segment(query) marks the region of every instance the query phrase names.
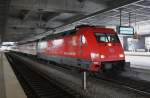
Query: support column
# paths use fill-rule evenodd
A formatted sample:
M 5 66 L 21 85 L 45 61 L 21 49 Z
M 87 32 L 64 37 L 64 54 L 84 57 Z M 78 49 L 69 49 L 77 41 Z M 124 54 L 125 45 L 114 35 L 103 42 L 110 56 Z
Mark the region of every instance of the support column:
M 85 70 L 83 73 L 83 90 L 87 90 L 87 72 Z

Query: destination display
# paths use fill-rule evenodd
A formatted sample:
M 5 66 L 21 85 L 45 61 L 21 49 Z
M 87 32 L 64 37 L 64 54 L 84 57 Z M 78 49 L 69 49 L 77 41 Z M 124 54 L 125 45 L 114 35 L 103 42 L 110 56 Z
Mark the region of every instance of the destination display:
M 129 26 L 119 26 L 118 29 L 119 34 L 130 35 L 134 35 L 134 28 Z

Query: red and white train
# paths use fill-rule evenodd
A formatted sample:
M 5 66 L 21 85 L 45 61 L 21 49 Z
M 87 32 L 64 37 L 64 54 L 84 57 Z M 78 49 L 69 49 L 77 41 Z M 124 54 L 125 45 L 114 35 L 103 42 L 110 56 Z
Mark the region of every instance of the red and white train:
M 40 58 L 47 60 L 54 61 L 54 62 L 62 64 L 66 66 L 72 66 L 78 68 L 83 69 L 94 72 L 98 72 L 108 70 L 119 70 L 119 71 L 124 69 L 125 60 L 124 51 L 118 37 L 117 33 L 112 29 L 102 27 L 90 26 L 81 26 L 76 28 L 76 29 L 58 33 L 42 39 L 37 42 L 37 45 L 35 45 L 36 49 L 36 55 Z

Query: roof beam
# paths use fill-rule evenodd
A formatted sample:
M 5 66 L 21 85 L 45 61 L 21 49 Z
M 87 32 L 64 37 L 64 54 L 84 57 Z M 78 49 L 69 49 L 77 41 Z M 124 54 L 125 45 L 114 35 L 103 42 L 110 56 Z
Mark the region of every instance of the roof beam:
M 37 20 L 29 20 L 23 21 L 19 19 L 10 17 L 7 22 L 7 26 L 10 27 L 20 27 L 31 28 L 29 27 L 34 28 L 36 28 L 38 23 L 40 22 Z M 46 22 L 45 21 L 41 21 L 41 24 L 45 24 Z
M 23 21 L 27 19 L 33 12 L 35 10 L 31 9 L 30 9 L 28 13 L 24 16 Z M 38 0 L 33 0 L 31 4 L 33 7 L 34 5 L 37 1 Z
M 103 3 L 95 3 L 89 0 L 86 0 L 82 2 L 80 2 L 77 0 L 40 0 L 42 1 L 40 5 L 39 2 L 37 2 L 33 4 L 33 0 L 12 0 L 11 5 L 9 6 L 15 7 L 20 9 L 35 10 L 42 9 L 43 11 L 54 12 L 59 12 L 74 13 L 89 13 L 99 10 L 106 8 L 107 5 Z M 89 6 L 92 6 L 90 9 Z
M 24 17 L 22 20 L 25 21 L 33 12 L 31 9 Z
M 136 3 L 132 4 L 143 8 L 150 8 L 150 6 L 146 6 Z
M 129 12 L 125 11 L 122 10 L 123 14 L 129 14 L 127 13 L 131 12 L 131 14 L 134 13 L 132 14 L 143 16 L 150 18 L 150 16 L 145 14 L 135 12 L 141 9 L 138 9 L 134 11 L 129 11 Z M 116 14 L 118 15 L 108 16 L 109 17 L 115 17 L 120 14 Z M 117 12 L 119 11 L 117 10 L 113 10 Z M 128 17 L 127 16 L 127 18 L 128 18 Z
M 54 29 L 57 29 L 55 30 L 60 29 L 68 25 L 72 24 L 73 25 L 78 24 L 78 22 L 90 19 L 91 18 L 98 16 L 96 15 L 104 14 L 115 9 L 118 9 L 129 5 L 135 3 L 136 3 L 144 0 L 125 0 L 126 2 L 115 3 L 115 5 L 113 5 L 110 7 L 106 9 L 102 10 L 99 11 L 91 14 L 77 19 L 70 22 L 64 24 Z

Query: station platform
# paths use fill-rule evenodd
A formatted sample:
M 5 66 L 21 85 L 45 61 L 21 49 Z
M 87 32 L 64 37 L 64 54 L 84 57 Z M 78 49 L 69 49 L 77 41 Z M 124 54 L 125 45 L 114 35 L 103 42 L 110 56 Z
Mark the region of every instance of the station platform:
M 129 52 L 125 51 L 126 56 L 127 55 L 136 56 L 150 56 L 150 52 Z
M 2 53 L 0 53 L 0 98 L 27 98 L 27 97 L 24 92 L 15 75 L 4 54 Z
M 149 63 L 150 57 L 150 52 L 125 52 L 126 61 L 129 62 L 130 62 L 132 68 L 136 68 L 150 70 L 150 61 Z

